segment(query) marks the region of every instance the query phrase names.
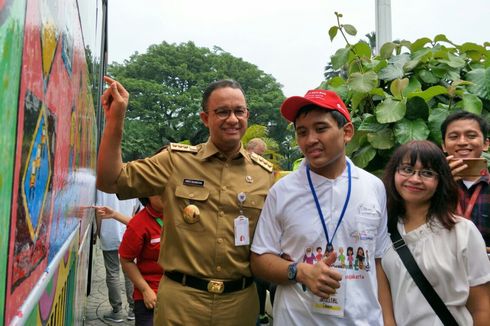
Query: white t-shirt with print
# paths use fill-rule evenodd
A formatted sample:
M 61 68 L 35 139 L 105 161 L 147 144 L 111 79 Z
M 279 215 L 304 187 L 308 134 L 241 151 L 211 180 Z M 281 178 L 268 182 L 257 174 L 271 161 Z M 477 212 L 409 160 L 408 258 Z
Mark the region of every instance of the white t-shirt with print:
M 375 263 L 375 258 L 380 258 L 390 244 L 387 232 L 385 187 L 378 178 L 357 167 L 347 158 L 351 165 L 352 177 L 351 196 L 343 219 L 333 240 L 333 246 L 338 257 L 334 265 L 344 272 L 342 283 L 345 288 L 345 308 L 344 317 L 335 317 L 313 312 L 311 301 L 314 296 L 309 290 L 304 291 L 301 284 L 280 285 L 277 289 L 273 310 L 274 323 L 280 325 L 324 325 L 332 323 L 338 325 L 382 325 L 382 316 L 377 297 L 377 285 Z M 288 254 L 295 262 L 317 262 L 310 256 L 310 251 L 317 255 L 317 247 L 322 248 L 322 254 L 326 251 L 326 237 L 307 179 L 305 161 L 298 170 L 279 180 L 270 190 L 258 222 L 251 249 L 256 254 L 270 253 L 279 255 L 283 253 Z M 347 196 L 348 184 L 347 167 L 341 176 L 332 181 L 311 171 L 311 176 L 326 223 L 330 239 L 335 229 Z M 365 254 L 357 257 L 357 251 Z
M 406 233 L 403 224 L 398 223 L 398 230 L 406 243 L 419 267 L 454 317 L 459 325 L 473 325 L 472 318 L 466 306 L 470 287 L 484 284 L 490 281 L 490 263 L 486 254 L 485 244 L 479 231 L 471 221 L 458 217 L 457 222 L 451 231 L 447 230 L 435 219 L 429 224 L 425 224 L 410 232 Z M 390 246 L 382 259 L 382 266 L 389 280 L 397 325 L 443 325 L 415 283 L 403 264 L 398 253 Z
M 100 246 L 103 251 L 109 251 L 118 250 L 124 233 L 126 229 L 126 225 L 112 218 L 110 219 L 104 219 L 101 221 L 100 238 Z M 120 213 L 131 218 L 133 216 L 139 206 L 139 199 L 119 200 L 116 195 L 103 192 L 98 190 L 97 193 L 97 206 L 107 206 Z

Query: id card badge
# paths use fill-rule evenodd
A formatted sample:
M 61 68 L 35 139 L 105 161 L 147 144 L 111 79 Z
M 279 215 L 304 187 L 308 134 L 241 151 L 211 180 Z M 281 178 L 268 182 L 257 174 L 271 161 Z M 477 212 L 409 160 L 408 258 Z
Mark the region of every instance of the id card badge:
M 339 287 L 334 295 L 332 295 L 325 299 L 314 295 L 312 295 L 312 301 L 311 305 L 314 312 L 322 314 L 327 315 L 343 318 L 344 316 L 345 305 L 346 293 L 346 286 L 343 281 Z M 343 274 L 342 279 L 345 279 Z
M 246 216 L 242 215 L 239 215 L 234 221 L 235 246 L 239 246 L 248 245 L 250 244 L 249 227 L 249 220 Z

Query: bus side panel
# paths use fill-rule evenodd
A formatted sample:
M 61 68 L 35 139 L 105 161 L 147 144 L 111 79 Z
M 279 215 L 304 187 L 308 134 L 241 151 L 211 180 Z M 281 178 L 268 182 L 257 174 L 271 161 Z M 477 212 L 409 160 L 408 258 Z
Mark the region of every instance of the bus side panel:
M 16 1 L 7 0 L 0 3 L 0 82 L 0 120 L 2 124 L 0 131 L 0 156 L 2 160 L 0 167 L 0 231 L 0 277 L 0 325 L 4 325 L 6 285 L 8 246 L 8 231 L 10 227 L 10 222 L 15 150 L 19 84 L 21 65 L 25 11 L 25 1 L 21 0 Z
M 77 268 L 77 259 L 78 237 L 75 237 L 72 241 L 68 250 L 58 266 L 42 295 L 38 303 L 29 315 L 27 325 L 74 325 L 75 297 L 75 287 Z
M 11 190 L 11 210 L 0 216 L 0 224 L 10 216 L 9 239 L 0 238 L 0 247 L 8 240 L 8 249 L 3 250 L 4 257 L 9 257 L 7 261 L 5 296 L 1 297 L 5 311 L 5 325 L 20 315 L 39 316 L 36 320 L 42 323 L 48 322 L 46 316 L 52 319 L 54 306 L 57 321 L 60 314 L 71 321 L 80 320 L 83 307 L 71 305 L 85 302 L 85 293 L 76 289 L 86 288 L 89 246 L 80 246 L 92 224 L 95 212 L 89 207 L 95 203 L 95 170 L 97 139 L 98 91 L 100 87 L 94 73 L 99 58 L 91 52 L 100 50 L 100 32 L 93 32 L 98 29 L 97 18 L 101 13 L 101 1 L 81 0 L 26 0 L 4 0 L 6 5 L 24 3 L 24 7 L 17 11 L 25 13 L 25 23 L 19 26 L 23 33 L 22 44 L 17 47 L 18 55 L 11 58 L 21 58 L 17 76 L 9 77 L 9 82 L 17 85 L 14 114 L 14 120 L 11 125 L 17 137 L 4 138 L 9 129 L 0 131 L 0 143 L 9 142 L 14 150 L 14 163 L 10 170 L 12 181 L 6 187 Z M 74 256 L 70 265 L 51 266 L 54 257 L 68 254 L 60 250 L 73 232 L 78 232 Z M 34 291 L 43 291 L 58 296 L 62 293 L 64 297 L 53 297 L 54 305 L 46 304 L 46 299 L 30 305 L 36 307 L 33 311 L 25 311 L 26 301 L 33 297 Z M 79 7 L 84 7 L 84 17 L 96 17 L 84 24 L 93 24 L 86 35 L 82 27 Z M 63 269 L 63 292 L 51 292 L 60 275 Z M 46 289 L 35 286 L 47 275 L 53 278 Z M 65 296 L 71 296 L 69 308 L 64 304 Z M 4 28 L 4 19 L 2 10 L 0 17 L 0 28 Z M 5 69 L 2 62 L 0 70 Z

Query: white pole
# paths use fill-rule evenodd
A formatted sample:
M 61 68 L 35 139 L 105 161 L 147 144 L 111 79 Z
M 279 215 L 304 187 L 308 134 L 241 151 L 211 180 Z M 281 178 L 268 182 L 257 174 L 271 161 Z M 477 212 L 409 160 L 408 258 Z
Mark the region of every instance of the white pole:
M 384 43 L 392 41 L 392 35 L 391 12 L 391 0 L 375 0 L 375 4 L 376 8 L 375 12 L 376 30 L 376 53 L 379 53 L 381 47 Z

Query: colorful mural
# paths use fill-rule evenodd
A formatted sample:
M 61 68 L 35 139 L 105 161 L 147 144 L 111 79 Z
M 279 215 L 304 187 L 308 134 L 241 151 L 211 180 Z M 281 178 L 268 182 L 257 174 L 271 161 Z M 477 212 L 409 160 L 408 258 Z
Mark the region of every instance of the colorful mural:
M 0 164 L 0 206 L 0 230 L 10 230 L 10 224 L 11 206 L 15 144 L 17 117 L 18 98 L 23 36 L 23 26 L 25 11 L 25 1 L 7 1 L 0 1 L 0 74 L 1 78 L 0 91 L 0 121 L 2 121 L 2 127 L 0 130 L 0 157 L 2 157 L 2 164 Z M 5 298 L 8 243 L 8 233 L 4 231 L 0 233 L 0 325 L 3 319 L 5 306 Z
M 76 282 L 77 270 L 77 259 L 78 237 L 75 237 L 60 262 L 58 266 L 41 295 L 38 303 L 26 320 L 26 325 L 68 325 L 81 324 L 81 320 L 75 324 L 74 314 L 75 308 L 75 292 L 73 287 Z
M 94 210 L 84 208 L 93 204 L 95 199 L 95 171 L 97 132 L 98 103 L 100 84 L 98 69 L 101 63 L 103 0 L 0 0 L 0 74 L 2 78 L 0 89 L 0 116 L 3 126 L 0 131 L 0 150 L 5 160 L 0 166 L 0 228 L 9 232 L 0 232 L 0 324 L 9 324 L 14 320 L 35 324 L 69 325 L 81 323 L 87 286 L 91 230 Z M 67 241 L 73 238 L 68 250 Z M 59 261 L 60 254 L 65 256 Z

